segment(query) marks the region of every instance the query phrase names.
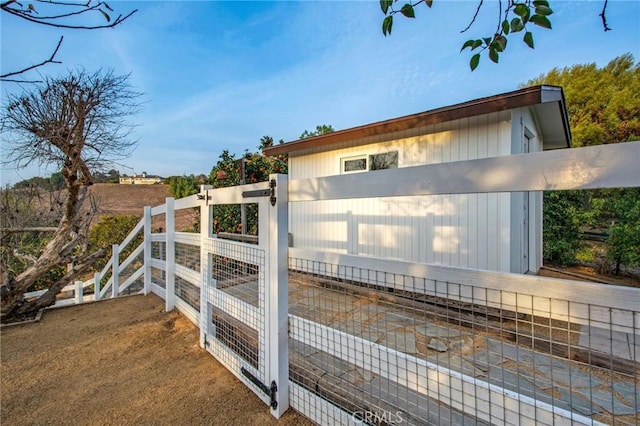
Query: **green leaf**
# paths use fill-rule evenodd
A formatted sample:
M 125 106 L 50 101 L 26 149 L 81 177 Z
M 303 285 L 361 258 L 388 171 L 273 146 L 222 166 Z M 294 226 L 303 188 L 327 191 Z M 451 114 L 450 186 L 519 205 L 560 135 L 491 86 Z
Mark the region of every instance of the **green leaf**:
M 482 45 L 482 40 L 478 39 L 476 40 L 475 40 L 472 46 L 471 50 L 474 50 Z
M 472 47 L 475 42 L 475 40 L 467 40 L 463 45 L 461 49 L 461 52 L 468 47 Z
M 530 12 L 529 8 L 526 4 L 522 3 L 515 4 L 514 13 L 517 15 L 523 18 L 531 13 Z
M 504 34 L 508 35 L 510 30 L 510 26 L 508 21 L 505 19 L 502 23 L 502 30 Z
M 490 48 L 489 51 L 489 57 L 494 63 L 498 63 L 498 52 L 494 49 Z
M 480 54 L 478 53 L 477 53 L 471 57 L 470 64 L 471 71 L 474 71 L 477 67 L 479 63 L 480 58 Z
M 425 0 L 425 4 L 430 8 L 432 7 L 433 1 L 434 0 Z
M 524 25 L 520 19 L 521 18 L 513 18 L 511 22 L 511 32 L 518 32 L 523 30 L 524 29 Z
M 407 3 L 402 7 L 400 11 L 406 17 L 411 18 L 415 18 L 415 14 L 413 6 L 411 4 Z
M 532 50 L 534 47 L 534 45 L 533 36 L 531 32 L 526 32 L 524 36 L 523 40 Z
M 99 9 L 99 10 L 105 18 L 108 21 L 106 22 L 110 22 L 110 17 L 106 12 L 101 9 Z
M 380 5 L 382 12 L 386 15 L 390 6 L 392 5 L 393 1 L 394 0 L 380 0 Z
M 540 6 L 544 6 L 549 7 L 549 2 L 545 0 L 535 0 L 534 2 L 533 0 L 533 5 L 536 7 Z
M 483 38 L 484 42 L 488 47 L 492 41 L 492 39 L 487 37 L 488 38 Z
M 390 15 L 383 20 L 382 29 L 384 35 L 386 36 L 391 34 L 392 27 L 393 21 L 393 17 L 394 16 Z
M 494 40 L 494 44 L 496 44 L 497 45 L 496 50 L 500 52 L 504 51 L 506 48 L 507 44 L 507 40 L 504 36 L 497 35 Z
M 538 6 L 537 8 L 536 6 L 535 12 L 536 14 L 546 16 L 553 14 L 553 13 L 552 9 L 547 6 Z
M 537 25 L 542 27 L 544 28 L 551 29 L 551 24 L 548 18 L 545 16 L 535 14 L 531 17 L 530 21 Z

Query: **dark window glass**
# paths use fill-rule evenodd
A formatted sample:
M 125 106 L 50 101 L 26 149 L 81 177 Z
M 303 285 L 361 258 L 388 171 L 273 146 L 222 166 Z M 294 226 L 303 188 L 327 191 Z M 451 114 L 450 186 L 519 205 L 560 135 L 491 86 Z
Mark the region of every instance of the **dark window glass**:
M 370 170 L 378 170 L 389 169 L 398 167 L 398 151 L 393 151 L 395 152 L 390 152 L 378 154 L 371 155 L 369 156 L 370 162 Z
M 346 160 L 344 162 L 344 172 L 348 172 L 359 171 L 367 170 L 367 162 L 366 158 L 358 158 L 360 159 Z

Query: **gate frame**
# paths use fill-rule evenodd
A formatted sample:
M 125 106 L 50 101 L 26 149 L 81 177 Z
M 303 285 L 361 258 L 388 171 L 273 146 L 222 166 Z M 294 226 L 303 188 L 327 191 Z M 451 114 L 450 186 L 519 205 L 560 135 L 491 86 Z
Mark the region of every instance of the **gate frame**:
M 207 291 L 212 287 L 216 288 L 210 273 L 211 267 L 206 241 L 217 238 L 212 231 L 213 212 L 210 207 L 217 204 L 249 204 L 257 201 L 243 197 L 242 192 L 261 191 L 268 193 L 258 199 L 259 241 L 258 247 L 265 252 L 264 297 L 264 360 L 259 364 L 264 364 L 265 384 L 255 383 L 240 371 L 228 368 L 234 375 L 257 394 L 263 401 L 270 405 L 270 412 L 276 418 L 280 418 L 289 407 L 288 320 L 288 175 L 274 174 L 269 176 L 269 182 L 214 189 L 204 185 L 198 198 L 202 201 L 200 206 L 201 218 L 201 269 L 200 296 L 201 304 L 200 327 L 200 346 L 211 353 L 206 344 L 213 331 L 209 319 L 212 313 L 208 301 Z M 256 389 L 261 389 L 266 392 L 272 382 L 276 384 L 275 392 L 268 396 L 258 393 Z M 236 245 L 241 243 L 226 240 Z

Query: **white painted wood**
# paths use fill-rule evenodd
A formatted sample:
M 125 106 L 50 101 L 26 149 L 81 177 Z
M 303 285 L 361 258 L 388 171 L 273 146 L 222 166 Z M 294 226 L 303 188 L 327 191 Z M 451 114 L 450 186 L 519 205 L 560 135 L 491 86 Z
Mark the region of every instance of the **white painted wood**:
M 104 277 L 112 266 L 114 257 L 112 255 L 103 268 L 100 273 L 100 277 Z
M 640 141 L 615 144 L 586 147 L 481 159 L 377 171 L 364 174 L 354 174 L 295 180 L 289 181 L 289 201 L 294 202 L 318 200 L 446 194 L 505 192 L 632 187 L 640 186 L 640 170 L 636 161 L 640 156 Z
M 165 204 L 157 206 L 151 208 L 151 215 L 154 216 L 166 213 L 167 209 L 167 208 L 166 204 Z
M 151 258 L 151 267 L 153 267 L 166 271 L 166 262 L 163 260 Z
M 208 191 L 212 188 L 207 185 L 202 185 L 200 189 L 200 195 L 204 199 L 200 206 L 200 266 L 200 301 L 199 344 L 201 348 L 205 349 L 205 340 L 207 336 L 212 334 L 211 313 L 211 307 L 208 302 L 207 293 L 208 289 L 216 287 L 212 281 L 211 272 L 211 257 L 206 242 L 212 235 L 213 210 L 208 203 Z
M 201 239 L 200 234 L 187 232 L 175 232 L 175 243 L 181 243 L 196 246 L 200 246 Z
M 119 244 L 122 249 L 124 249 L 143 228 L 144 226 L 144 216 L 130 232 L 124 240 Z
M 94 285 L 94 300 L 96 300 L 96 301 L 100 300 L 100 287 L 101 277 L 100 273 L 94 273 L 94 279 L 93 277 Z
M 262 190 L 269 189 L 268 182 L 261 182 L 259 183 L 243 185 L 242 187 L 229 187 L 212 189 L 206 190 L 206 195 L 209 197 L 207 201 L 208 205 L 219 204 L 251 204 L 256 202 L 257 198 L 244 198 L 241 193 L 244 191 Z
M 175 294 L 175 218 L 174 199 L 171 197 L 167 197 L 165 202 L 166 210 L 165 217 L 166 223 L 165 227 L 166 229 L 166 263 L 165 261 L 166 268 L 165 291 L 166 291 L 165 304 L 165 310 L 168 312 L 174 309 L 176 299 Z
M 318 396 L 301 386 L 292 381 L 289 381 L 289 392 L 290 406 L 295 410 L 319 425 L 351 425 L 362 424 L 362 422 L 356 422 L 351 414 L 341 409 L 323 398 Z
M 111 280 L 112 298 L 118 297 L 119 281 L 119 275 L 120 271 L 119 264 L 119 253 L 120 253 L 118 244 L 114 244 L 112 247 L 112 275 Z
M 142 242 L 127 258 L 125 261 L 120 264 L 120 270 L 123 270 L 128 266 L 143 252 L 144 248 L 144 244 Z
M 191 307 L 188 303 L 184 301 L 179 298 L 176 298 L 176 302 L 175 306 L 177 310 L 193 323 L 194 325 L 199 326 L 200 318 L 200 313 L 196 310 Z
M 526 415 L 527 411 L 540 409 L 544 412 L 553 412 L 553 425 L 596 424 L 592 419 L 551 405 L 449 369 L 366 340 L 290 314 L 290 334 L 292 338 L 303 343 L 372 372 L 437 400 L 451 407 L 488 422 L 517 425 L 532 421 L 535 417 Z M 511 407 L 517 407 L 513 414 L 509 413 Z M 491 410 L 486 409 L 490 404 Z
M 106 296 L 113 283 L 113 276 L 109 278 L 105 284 L 105 286 L 101 289 L 100 296 L 99 298 L 102 299 Z
M 180 277 L 187 281 L 191 284 L 197 287 L 200 287 L 201 273 L 188 268 L 178 264 L 175 264 L 175 275 Z
M 75 295 L 74 293 L 75 299 L 75 304 L 79 304 L 83 302 L 83 282 L 81 281 L 76 281 L 75 284 Z
M 144 283 L 143 294 L 148 295 L 151 291 L 151 261 L 152 243 L 151 234 L 152 236 L 151 227 L 151 206 L 145 206 L 143 213 L 143 225 L 144 239 L 143 243 L 144 251 L 144 266 L 143 264 L 144 272 Z
M 153 233 L 151 236 L 151 241 L 154 242 L 165 242 L 166 238 L 166 233 Z
M 152 282 L 151 285 L 151 291 L 158 296 L 164 300 L 165 298 L 165 289 L 158 285 Z
M 640 315 L 630 315 L 640 310 L 640 289 L 636 288 L 567 280 L 529 275 L 513 274 L 424 264 L 327 252 L 290 248 L 289 255 L 291 259 L 304 259 L 337 266 L 332 272 L 316 271 L 320 273 L 344 277 L 344 266 L 386 272 L 388 277 L 382 279 L 362 277 L 363 282 L 472 303 L 523 313 L 530 314 L 588 325 L 596 323 L 606 324 L 606 328 L 626 333 L 637 333 L 640 329 Z M 391 274 L 406 275 L 425 279 L 425 282 L 418 282 L 407 285 L 401 280 L 394 282 Z M 460 288 L 460 293 L 453 292 L 454 288 Z
M 119 293 L 121 293 L 125 290 L 138 279 L 143 276 L 144 272 L 144 268 L 140 268 L 134 272 L 130 277 L 121 284 L 119 289 Z
M 269 220 L 268 234 L 269 242 L 268 259 L 269 267 L 265 320 L 269 330 L 267 336 L 268 341 L 267 348 L 269 353 L 268 362 L 269 379 L 267 386 L 274 380 L 278 388 L 276 396 L 277 404 L 276 408 L 271 407 L 271 414 L 276 418 L 280 418 L 289 406 L 289 395 L 288 384 L 289 380 L 288 351 L 288 209 L 288 191 L 286 175 L 270 175 L 270 180 L 275 180 L 276 184 L 275 190 L 276 200 L 275 205 L 267 205 Z
M 189 196 L 174 200 L 174 210 L 180 210 L 188 208 L 194 208 L 200 206 L 200 202 L 196 195 Z
M 262 321 L 261 314 L 259 309 L 235 297 L 229 295 L 220 290 L 214 289 L 208 289 L 208 301 L 216 308 L 223 311 L 237 320 L 245 324 L 255 330 L 259 330 L 264 321 Z

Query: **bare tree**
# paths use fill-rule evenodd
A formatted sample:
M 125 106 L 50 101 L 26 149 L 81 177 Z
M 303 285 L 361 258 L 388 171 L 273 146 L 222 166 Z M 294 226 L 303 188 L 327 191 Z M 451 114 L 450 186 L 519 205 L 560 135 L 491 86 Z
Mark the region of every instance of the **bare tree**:
M 1 291 L 2 296 L 0 314 L 2 318 L 23 314 L 52 304 L 61 288 L 88 269 L 92 261 L 104 253 L 87 253 L 82 250 L 83 244 L 86 240 L 91 213 L 81 209 L 86 198 L 88 186 L 92 185 L 92 171 L 110 166 L 112 162 L 129 156 L 137 143 L 129 138 L 134 126 L 127 120 L 140 110 L 140 93 L 132 89 L 128 81 L 129 76 L 116 76 L 111 72 L 100 71 L 90 74 L 79 70 L 60 78 L 48 79 L 36 89 L 21 95 L 9 96 L 3 106 L 2 131 L 4 150 L 8 154 L 6 160 L 22 167 L 35 162 L 44 165 L 54 165 L 60 169 L 65 183 L 66 196 L 62 206 L 62 213 L 55 232 L 35 262 L 15 277 L 10 273 L 0 274 L 5 276 Z M 23 296 L 38 279 L 52 269 L 72 262 L 76 266 L 62 278 L 53 284 L 45 294 L 35 301 L 23 302 Z
M 0 1 L 0 10 L 6 13 L 30 23 L 64 29 L 91 30 L 116 27 L 137 12 L 137 8 L 125 15 L 119 14 L 112 20 L 113 9 L 106 2 L 92 0 L 82 1 L 35 0 L 28 3 L 22 3 L 16 0 Z M 25 82 L 33 83 L 38 81 L 32 81 L 16 78 L 34 69 L 53 63 L 60 63 L 55 58 L 63 42 L 63 36 L 61 36 L 51 54 L 48 58 L 29 66 L 0 75 L 0 81 Z M 100 15 L 105 23 L 99 24 L 86 24 L 92 20 L 90 15 Z

